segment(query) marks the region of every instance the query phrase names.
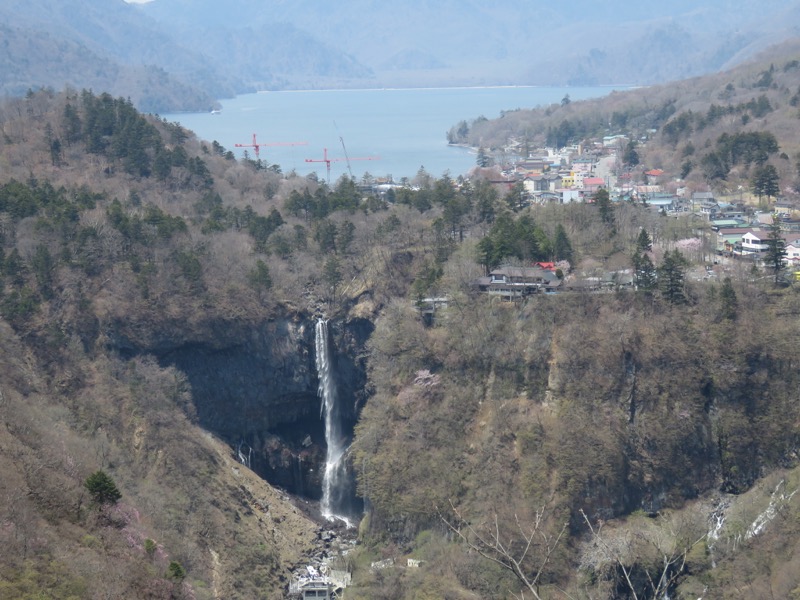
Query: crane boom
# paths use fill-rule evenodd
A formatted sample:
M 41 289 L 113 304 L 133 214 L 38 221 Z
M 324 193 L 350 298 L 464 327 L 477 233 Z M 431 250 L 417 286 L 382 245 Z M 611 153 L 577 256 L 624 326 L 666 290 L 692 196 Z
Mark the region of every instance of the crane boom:
M 327 173 L 327 182 L 330 183 L 330 167 L 332 162 L 336 162 L 347 161 L 349 170 L 349 161 L 374 160 L 379 160 L 380 156 L 355 157 L 351 158 L 331 157 L 328 156 L 328 149 L 324 148 L 323 159 L 316 159 L 306 158 L 305 162 L 309 163 L 320 162 L 326 163 Z M 352 178 L 352 171 L 351 173 L 350 172 Z
M 252 138 L 252 144 L 243 144 L 237 143 L 233 145 L 238 148 L 254 148 L 254 152 L 257 160 L 259 159 L 259 151 L 261 146 L 289 146 L 308 145 L 308 142 L 279 142 L 261 143 L 257 142 L 257 137 L 256 133 L 253 133 Z
M 351 179 L 354 179 L 353 175 L 348 155 L 347 156 L 347 151 L 345 146 L 344 141 L 342 136 L 339 136 L 344 153 L 347 164 L 348 171 L 350 175 Z

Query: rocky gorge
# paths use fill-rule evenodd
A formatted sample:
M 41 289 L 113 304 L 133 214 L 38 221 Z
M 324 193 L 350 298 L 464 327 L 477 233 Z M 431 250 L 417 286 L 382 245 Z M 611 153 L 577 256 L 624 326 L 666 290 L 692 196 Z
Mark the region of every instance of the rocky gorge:
M 228 443 L 237 459 L 272 484 L 303 498 L 319 500 L 326 448 L 320 406 L 318 373 L 315 364 L 315 325 L 319 315 L 301 312 L 271 317 L 262 321 L 227 321 L 212 319 L 193 323 L 177 322 L 151 329 L 135 322 L 119 321 L 105 331 L 110 347 L 124 356 L 153 355 L 164 366 L 174 366 L 186 375 L 191 388 L 198 424 Z M 331 322 L 333 373 L 341 400 L 341 416 L 349 437 L 368 394 L 365 355 L 365 345 L 374 326 L 370 320 L 362 317 Z

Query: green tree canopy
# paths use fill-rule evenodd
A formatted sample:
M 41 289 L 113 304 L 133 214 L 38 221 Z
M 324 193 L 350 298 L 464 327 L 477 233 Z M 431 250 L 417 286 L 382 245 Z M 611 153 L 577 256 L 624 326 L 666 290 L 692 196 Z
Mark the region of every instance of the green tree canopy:
M 649 292 L 655 289 L 657 284 L 657 271 L 651 260 L 650 256 L 646 253 L 641 252 L 637 249 L 633 256 L 632 260 L 634 268 L 634 284 L 636 289 L 642 291 Z
M 336 256 L 330 256 L 326 261 L 323 268 L 323 280 L 329 287 L 331 293 L 331 297 L 335 299 L 337 289 L 343 278 L 341 270 L 341 264 Z
M 652 240 L 650 236 L 646 230 L 642 228 L 637 238 L 636 243 L 636 250 L 641 253 L 642 252 L 646 252 L 652 249 Z
M 640 162 L 638 151 L 636 149 L 637 144 L 634 140 L 628 141 L 628 143 L 623 154 L 623 163 L 629 167 L 633 167 L 637 166 Z
M 780 191 L 779 184 L 780 178 L 774 165 L 766 164 L 755 168 L 750 182 L 753 193 L 757 195 L 759 199 L 763 196 L 767 196 L 767 198 L 776 197 Z
M 485 168 L 490 166 L 494 163 L 484 147 L 481 146 L 477 152 L 476 163 L 478 167 Z
M 175 561 L 171 561 L 168 567 L 167 572 L 168 577 L 178 580 L 182 580 L 186 577 L 186 573 L 184 568 L 179 562 Z
M 734 320 L 737 315 L 738 302 L 736 293 L 733 287 L 732 282 L 730 277 L 727 277 L 723 280 L 719 296 L 720 304 L 720 315 L 722 319 L 729 320 Z
M 787 254 L 779 220 L 773 216 L 773 221 L 769 229 L 769 235 L 766 243 L 767 247 L 764 257 L 764 265 L 773 272 L 775 284 L 779 282 L 781 275 L 785 268 L 784 260 Z
M 684 284 L 686 259 L 677 249 L 671 252 L 666 252 L 661 266 L 658 270 L 658 277 L 659 287 L 663 298 L 673 305 L 685 303 L 687 299 L 685 293 Z
M 615 222 L 614 211 L 608 190 L 601 188 L 593 195 L 594 203 L 597 205 L 602 222 L 607 225 L 614 227 Z
M 269 289 L 272 285 L 272 279 L 268 267 L 264 261 L 260 259 L 258 259 L 254 268 L 251 269 L 248 273 L 248 281 L 254 289 Z
M 562 224 L 560 222 L 556 227 L 553 244 L 553 255 L 556 260 L 565 260 L 572 263 L 574 258 L 574 253 L 572 245 Z
M 116 504 L 122 496 L 115 483 L 111 477 L 102 470 L 98 470 L 89 476 L 84 482 L 84 486 L 90 494 L 94 502 L 100 505 L 111 504 Z

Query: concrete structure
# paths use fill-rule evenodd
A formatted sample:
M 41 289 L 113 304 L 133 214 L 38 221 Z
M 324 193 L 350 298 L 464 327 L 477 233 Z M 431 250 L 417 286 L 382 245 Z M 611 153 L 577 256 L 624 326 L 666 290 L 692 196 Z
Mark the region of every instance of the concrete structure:
M 332 600 L 334 591 L 332 584 L 324 581 L 318 580 L 320 581 L 310 581 L 300 585 L 301 598 L 304 600 L 314 599 L 312 600 Z

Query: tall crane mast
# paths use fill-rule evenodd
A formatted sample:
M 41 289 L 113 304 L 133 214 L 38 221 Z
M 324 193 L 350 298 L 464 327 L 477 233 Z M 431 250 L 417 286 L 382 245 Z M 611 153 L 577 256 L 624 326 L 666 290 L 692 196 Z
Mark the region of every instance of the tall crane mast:
M 346 148 L 344 142 L 343 137 L 339 136 L 339 137 L 343 150 L 347 165 L 348 171 L 350 175 L 351 179 L 354 179 L 353 174 L 350 163 Z
M 349 161 L 374 160 L 379 160 L 380 156 L 354 157 L 349 158 L 345 157 L 328 157 L 328 148 L 324 148 L 323 159 L 314 159 L 306 158 L 304 162 L 310 163 L 319 162 L 323 162 L 326 164 L 327 172 L 327 177 L 326 181 L 330 184 L 330 175 L 331 163 L 334 162 L 347 161 L 349 170 Z M 352 178 L 352 170 L 350 173 Z
M 252 138 L 252 144 L 241 144 L 237 143 L 233 145 L 238 148 L 254 148 L 254 152 L 257 160 L 259 160 L 259 151 L 261 146 L 291 146 L 308 145 L 308 142 L 282 142 L 260 143 L 257 142 L 257 137 L 256 133 L 253 133 Z

